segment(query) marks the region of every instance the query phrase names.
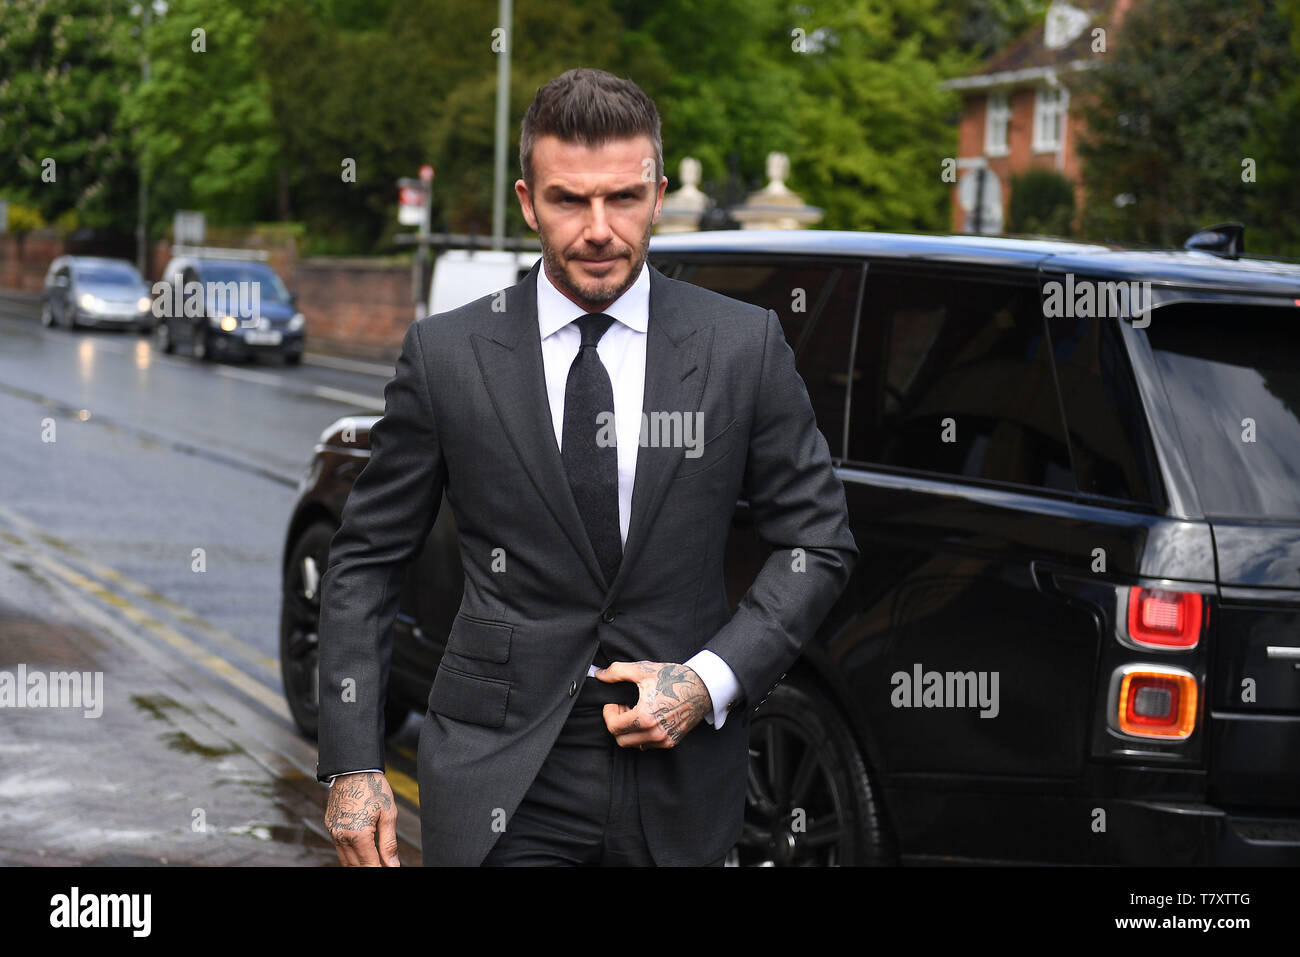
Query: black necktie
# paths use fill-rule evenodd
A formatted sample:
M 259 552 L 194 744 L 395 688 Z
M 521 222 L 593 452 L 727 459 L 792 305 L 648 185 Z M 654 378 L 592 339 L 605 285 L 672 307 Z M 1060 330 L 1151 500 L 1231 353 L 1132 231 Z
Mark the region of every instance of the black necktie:
M 588 314 L 576 320 L 582 335 L 581 345 L 568 374 L 565 397 L 561 452 L 570 487 L 590 540 L 608 584 L 612 582 L 621 563 L 622 549 L 619 516 L 617 448 L 613 438 L 614 401 L 611 380 L 597 352 L 597 344 L 614 319 L 604 314 Z

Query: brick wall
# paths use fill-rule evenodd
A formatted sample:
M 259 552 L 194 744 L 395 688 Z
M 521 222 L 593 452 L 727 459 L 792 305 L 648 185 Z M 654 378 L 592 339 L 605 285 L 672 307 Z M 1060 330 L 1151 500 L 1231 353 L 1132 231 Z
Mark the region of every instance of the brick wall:
M 415 316 L 412 302 L 411 269 L 409 265 L 378 263 L 364 259 L 310 258 L 297 261 L 292 273 L 285 274 L 290 288 L 298 293 L 298 306 L 306 318 L 308 342 L 329 350 L 389 360 L 396 359 L 404 335 Z
M 20 238 L 12 234 L 0 235 L 0 287 L 11 290 L 39 293 L 43 288 L 44 278 L 50 263 L 64 252 L 63 243 L 56 230 L 50 229 L 32 230 Z

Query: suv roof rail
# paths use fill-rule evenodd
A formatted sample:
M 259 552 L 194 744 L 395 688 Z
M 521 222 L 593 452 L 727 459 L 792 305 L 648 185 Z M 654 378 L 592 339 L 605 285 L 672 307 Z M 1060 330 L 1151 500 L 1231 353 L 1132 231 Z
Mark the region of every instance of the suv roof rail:
M 1207 252 L 1225 259 L 1239 259 L 1244 251 L 1244 224 L 1240 222 L 1229 222 L 1206 227 L 1193 234 L 1184 244 L 1184 249 Z
M 264 261 L 269 260 L 269 251 L 260 249 L 241 249 L 197 246 L 178 244 L 171 247 L 171 255 L 176 256 L 185 256 L 201 258 Z

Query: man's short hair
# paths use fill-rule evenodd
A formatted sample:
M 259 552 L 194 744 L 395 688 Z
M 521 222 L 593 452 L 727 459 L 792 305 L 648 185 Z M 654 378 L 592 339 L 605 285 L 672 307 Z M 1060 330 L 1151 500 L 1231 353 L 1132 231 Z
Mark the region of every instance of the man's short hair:
M 522 177 L 531 191 L 533 184 L 531 157 L 536 140 L 542 135 L 554 135 L 566 142 L 579 142 L 590 147 L 598 147 L 613 139 L 624 139 L 646 134 L 652 141 L 656 168 L 655 184 L 663 177 L 661 121 L 654 103 L 636 83 L 599 69 L 574 68 L 558 76 L 539 89 L 523 118 L 520 141 L 520 164 Z

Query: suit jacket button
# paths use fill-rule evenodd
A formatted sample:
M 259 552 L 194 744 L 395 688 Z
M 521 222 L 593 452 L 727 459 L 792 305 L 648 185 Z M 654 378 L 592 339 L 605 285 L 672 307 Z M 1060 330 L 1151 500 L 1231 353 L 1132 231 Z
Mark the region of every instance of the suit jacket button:
M 612 609 L 610 610 L 606 610 L 602 615 L 602 620 L 606 623 L 611 623 L 615 620 L 616 614 Z
M 569 696 L 575 696 L 577 689 L 577 683 L 574 679 L 571 683 L 569 690 Z

